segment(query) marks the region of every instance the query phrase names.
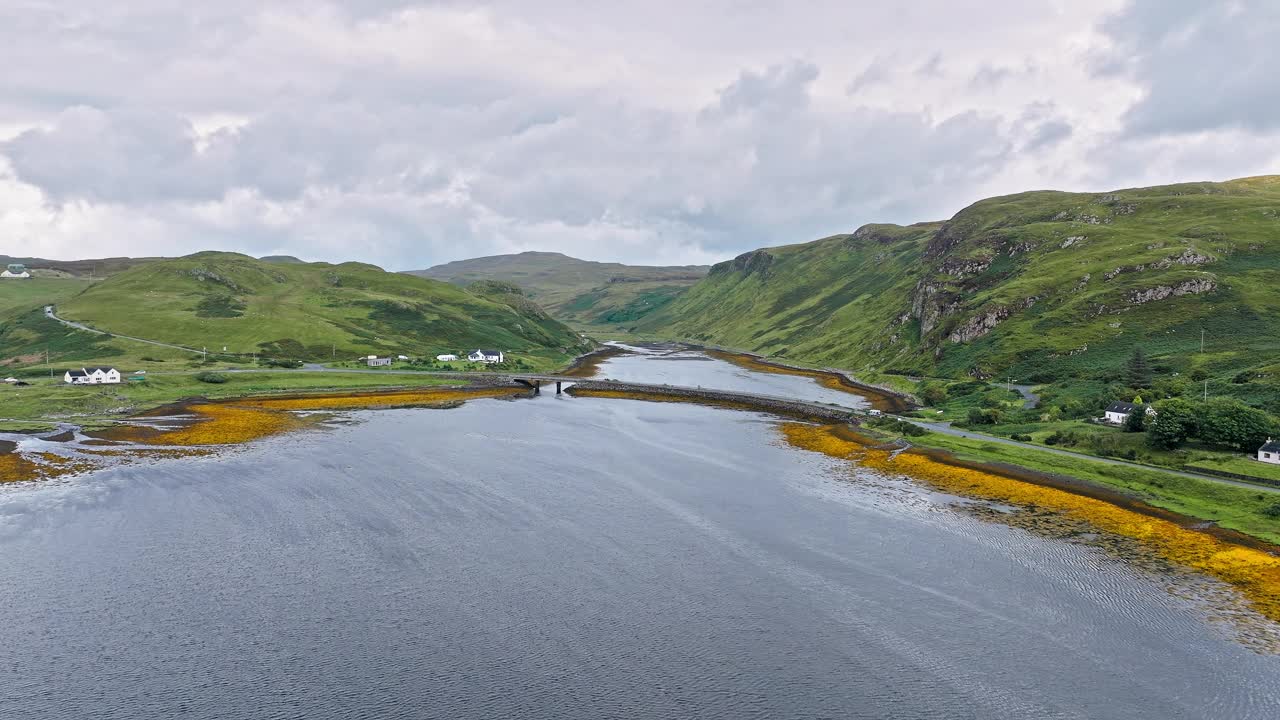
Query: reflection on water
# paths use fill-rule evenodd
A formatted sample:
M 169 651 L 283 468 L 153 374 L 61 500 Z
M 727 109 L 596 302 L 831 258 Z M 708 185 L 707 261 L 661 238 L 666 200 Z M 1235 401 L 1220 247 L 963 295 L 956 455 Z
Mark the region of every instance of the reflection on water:
M 831 403 L 853 408 L 866 408 L 870 404 L 862 397 L 854 393 L 824 387 L 811 377 L 757 372 L 711 357 L 701 351 L 682 349 L 677 350 L 649 348 L 623 345 L 632 353 L 612 357 L 601 363 L 595 377 L 636 382 L 737 391 L 784 397 L 813 402 Z
M 670 718 L 1275 718 L 1280 710 L 1280 658 L 1252 653 L 1206 619 L 1198 600 L 1172 595 L 1161 578 L 1076 544 L 1044 539 L 952 509 L 950 498 L 782 444 L 776 424 L 761 415 L 694 406 L 544 396 L 526 402 L 475 401 L 454 410 L 355 411 L 355 423 L 269 439 L 223 455 L 124 466 L 53 485 L 0 494 L 0 717 L 85 718 L 441 717 Z

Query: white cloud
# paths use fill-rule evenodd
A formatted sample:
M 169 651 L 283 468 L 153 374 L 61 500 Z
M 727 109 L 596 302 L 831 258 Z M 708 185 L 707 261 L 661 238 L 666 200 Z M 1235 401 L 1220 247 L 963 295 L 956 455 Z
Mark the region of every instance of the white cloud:
M 393 268 L 418 267 L 467 256 L 528 249 L 559 250 L 587 258 L 650 262 L 709 262 L 761 245 L 802 241 L 869 222 L 937 219 L 985 195 L 1036 187 L 1095 188 L 1148 180 L 1227 177 L 1254 171 L 1276 155 L 1261 75 L 1245 70 L 1214 97 L 1242 99 L 1243 107 L 1170 113 L 1172 86 L 1161 64 L 1209 51 L 1208 31 L 1227 31 L 1264 59 L 1275 53 L 1241 31 L 1252 15 L 1273 16 L 1261 3 L 1239 2 L 1236 14 L 1151 2 L 983 3 L 984 14 L 1001 21 L 974 25 L 970 4 L 927 0 L 858 6 L 832 0 L 712 0 L 706 3 L 589 4 L 559 0 L 540 3 L 286 0 L 276 3 L 53 0 L 26 0 L 0 8 L 0 161 L 0 238 L 18 239 L 31 255 L 177 254 L 211 247 L 330 260 L 361 259 Z M 1210 154 L 1205 141 L 1174 144 L 1138 136 L 1187 130 L 1227 145 Z M 1177 118 L 1178 126 L 1152 129 L 1151 118 Z

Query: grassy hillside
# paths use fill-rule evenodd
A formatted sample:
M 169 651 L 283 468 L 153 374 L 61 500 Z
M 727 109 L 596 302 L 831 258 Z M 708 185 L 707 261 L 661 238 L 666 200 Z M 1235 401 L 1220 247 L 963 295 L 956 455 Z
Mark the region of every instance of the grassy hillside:
M 108 332 L 230 353 L 260 353 L 306 360 L 323 360 L 369 354 L 403 353 L 413 355 L 491 347 L 527 357 L 530 361 L 556 362 L 583 349 L 580 338 L 526 299 L 507 291 L 475 293 L 444 283 L 384 271 L 366 264 L 286 263 L 262 261 L 238 254 L 209 252 L 142 264 L 92 285 L 79 294 L 58 303 L 59 315 Z M 39 318 L 27 318 L 29 323 L 40 324 Z
M 633 323 L 671 302 L 687 288 L 705 276 L 708 268 L 704 266 L 652 267 L 584 261 L 558 253 L 540 252 L 521 253 L 463 260 L 408 273 L 465 286 L 480 280 L 493 280 L 517 285 L 560 320 L 578 325 L 619 325 Z
M 945 222 L 909 226 L 867 225 L 854 233 L 798 245 L 754 251 L 713 267 L 707 278 L 637 326 L 642 329 L 847 368 L 954 378 L 992 377 L 1030 383 L 1081 386 L 1114 382 L 1133 346 L 1143 346 L 1174 395 L 1190 374 L 1209 376 L 1211 393 L 1241 396 L 1280 411 L 1280 177 L 1258 177 L 1222 183 L 1195 183 L 1101 193 L 1030 192 L 976 202 Z M 1202 328 L 1207 340 L 1205 353 L 1199 353 Z

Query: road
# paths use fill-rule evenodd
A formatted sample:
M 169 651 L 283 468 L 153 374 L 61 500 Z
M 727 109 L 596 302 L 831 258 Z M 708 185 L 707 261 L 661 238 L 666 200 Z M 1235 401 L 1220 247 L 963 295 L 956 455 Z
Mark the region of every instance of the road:
M 198 349 L 146 339 L 114 333 L 110 333 L 79 323 L 67 320 L 56 315 L 53 305 L 47 305 L 44 310 L 47 317 L 68 327 L 91 333 L 102 335 L 109 335 L 155 346 L 170 348 L 201 355 L 205 354 L 205 351 Z
M 1149 470 L 1200 480 L 1205 480 L 1250 489 L 1276 493 L 1280 493 L 1280 487 L 1258 484 L 1210 475 L 1145 465 L 1114 458 L 1108 458 L 1086 454 L 1058 448 L 1017 441 L 1003 437 L 967 431 L 955 428 L 948 423 L 935 423 L 904 417 L 899 419 L 938 433 L 952 436 L 1026 448 L 1034 450 L 1107 464 L 1132 467 Z

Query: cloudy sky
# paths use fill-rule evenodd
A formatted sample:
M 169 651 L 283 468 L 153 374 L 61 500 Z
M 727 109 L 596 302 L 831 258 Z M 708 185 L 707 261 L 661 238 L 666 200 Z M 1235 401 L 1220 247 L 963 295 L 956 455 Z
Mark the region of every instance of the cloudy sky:
M 1272 0 L 931 0 L 653 0 L 619 3 L 584 0 L 346 0 L 111 0 L 3 0 L 0 17 L 0 253 L 65 258 L 184 253 L 212 248 L 335 261 L 357 259 L 407 270 L 459 258 L 532 249 L 556 250 L 591 259 L 665 264 L 717 261 L 755 247 L 804 241 L 874 222 L 942 219 L 983 196 L 1041 188 L 1089 190 L 1280 172 L 1280 4 Z

